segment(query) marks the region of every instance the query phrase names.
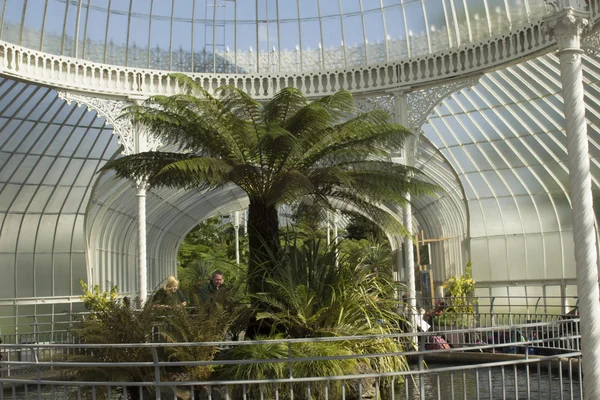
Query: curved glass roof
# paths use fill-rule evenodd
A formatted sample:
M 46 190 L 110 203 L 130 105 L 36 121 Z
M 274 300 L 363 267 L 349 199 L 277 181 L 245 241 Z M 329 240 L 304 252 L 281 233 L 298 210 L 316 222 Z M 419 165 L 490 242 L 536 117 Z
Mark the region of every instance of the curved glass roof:
M 49 53 L 116 65 L 190 72 L 219 72 L 236 73 L 304 71 L 342 68 L 390 61 L 442 51 L 469 43 L 482 41 L 536 21 L 544 14 L 544 0 L 201 0 L 1 0 L 0 40 Z

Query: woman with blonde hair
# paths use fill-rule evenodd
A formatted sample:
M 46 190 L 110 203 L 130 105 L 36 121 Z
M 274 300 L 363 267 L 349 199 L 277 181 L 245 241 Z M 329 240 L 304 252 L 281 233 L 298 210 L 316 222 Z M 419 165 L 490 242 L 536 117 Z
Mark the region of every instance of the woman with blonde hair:
M 173 276 L 169 276 L 165 281 L 165 283 L 162 288 L 157 291 L 153 296 L 152 301 L 157 305 L 163 306 L 168 308 L 179 305 L 184 306 L 187 304 L 184 293 L 179 289 L 179 281 Z

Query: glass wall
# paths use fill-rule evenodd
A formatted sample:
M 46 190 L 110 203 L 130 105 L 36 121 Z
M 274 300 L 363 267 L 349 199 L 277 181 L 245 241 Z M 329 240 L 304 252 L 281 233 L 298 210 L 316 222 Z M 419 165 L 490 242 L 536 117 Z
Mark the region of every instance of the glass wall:
M 3 277 L 0 281 L 0 298 L 38 298 L 78 296 L 81 292 L 79 280 L 87 281 L 88 275 L 86 268 L 85 215 L 99 166 L 117 151 L 118 144 L 103 120 L 74 104 L 67 104 L 52 90 L 7 79 L 0 79 L 0 206 L 0 255 Z
M 436 107 L 423 129 L 427 138 L 439 149 L 459 175 L 468 201 L 471 257 L 475 279 L 482 282 L 511 285 L 525 285 L 547 281 L 572 281 L 575 277 L 575 268 L 570 200 L 568 194 L 568 176 L 566 143 L 558 61 L 555 55 L 547 55 L 531 61 L 485 75 L 472 89 L 453 94 Z M 598 104 L 599 92 L 592 86 L 586 86 L 586 100 L 593 190 L 596 194 L 600 188 L 598 181 L 600 148 L 599 119 L 594 105 Z M 584 81 L 594 81 L 600 72 L 596 61 L 584 58 Z

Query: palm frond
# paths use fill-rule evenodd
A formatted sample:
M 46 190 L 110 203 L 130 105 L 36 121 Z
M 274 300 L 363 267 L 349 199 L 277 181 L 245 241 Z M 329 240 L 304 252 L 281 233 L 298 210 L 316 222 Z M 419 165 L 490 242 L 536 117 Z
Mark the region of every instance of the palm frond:
M 195 79 L 188 75 L 183 73 L 172 73 L 168 75 L 168 78 L 175 79 L 177 86 L 181 89 L 186 93 L 192 95 L 196 97 L 211 97 L 208 93 Z
M 360 120 L 349 121 L 347 126 L 338 126 L 334 129 L 324 130 L 318 135 L 317 140 L 312 141 L 307 137 L 303 144 L 305 151 L 302 161 L 303 166 L 312 166 L 323 160 L 330 162 L 334 160 L 348 160 L 371 159 L 375 156 L 386 157 L 392 152 L 397 152 L 402 148 L 405 138 L 411 133 L 400 125 L 394 124 L 372 125 Z
M 297 198 L 314 193 L 315 187 L 313 181 L 298 170 L 288 170 L 283 173 L 274 181 L 269 190 L 266 197 L 267 204 L 271 204 L 290 203 L 294 202 Z
M 307 100 L 299 90 L 295 88 L 290 87 L 283 89 L 272 98 L 270 102 L 266 104 L 263 110 L 264 120 L 267 124 L 274 125 L 284 125 L 289 117 L 294 114 L 307 105 Z
M 153 181 L 160 182 L 162 186 L 181 188 L 189 188 L 208 187 L 213 188 L 219 186 L 228 181 L 233 167 L 221 159 L 202 157 L 189 157 L 181 160 L 176 161 L 164 166 L 161 170 L 154 174 Z
M 295 136 L 300 138 L 306 136 L 313 136 L 327 127 L 333 126 L 335 119 L 327 109 L 320 102 L 313 102 L 300 109 L 293 115 L 284 122 L 283 128 Z
M 347 118 L 347 116 L 356 111 L 354 98 L 350 91 L 342 90 L 331 95 L 325 96 L 316 101 L 320 103 L 337 119 L 343 118 Z

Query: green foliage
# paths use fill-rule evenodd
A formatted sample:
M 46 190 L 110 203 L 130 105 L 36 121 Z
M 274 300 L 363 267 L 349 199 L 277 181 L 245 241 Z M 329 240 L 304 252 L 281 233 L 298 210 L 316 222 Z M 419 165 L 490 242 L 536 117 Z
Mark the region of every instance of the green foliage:
M 397 333 L 401 317 L 394 311 L 396 304 L 392 296 L 391 267 L 388 248 L 374 246 L 375 255 L 365 253 L 359 262 L 345 255 L 334 245 L 327 247 L 319 240 L 302 242 L 294 240 L 284 242 L 284 257 L 278 260 L 272 277 L 268 280 L 270 291 L 253 295 L 261 302 L 263 311 L 258 312 L 257 319 L 270 326 L 272 334 L 254 339 L 325 337 Z M 361 359 L 360 355 L 400 353 L 406 348 L 404 344 L 392 339 L 372 340 L 304 343 L 295 343 L 289 348 L 284 344 L 260 344 L 236 347 L 228 352 L 227 359 L 286 359 L 291 351 L 292 357 L 325 357 L 359 355 L 355 358 L 296 362 L 291 366 L 294 377 L 323 376 L 337 376 L 361 373 L 398 371 L 409 369 L 406 360 L 403 356 L 366 357 Z M 219 376 L 240 379 L 251 377 L 255 379 L 282 378 L 289 376 L 289 363 L 278 362 L 243 364 L 221 367 L 218 372 Z M 342 383 L 330 382 L 328 388 L 330 398 L 341 398 Z M 311 383 L 311 393 L 315 399 L 324 395 L 324 383 Z M 359 390 L 357 382 L 348 381 L 345 389 L 348 396 Z M 263 395 L 267 398 L 274 397 L 275 386 L 263 385 Z M 294 396 L 306 396 L 306 385 L 297 385 Z M 250 388 L 250 393 L 258 394 L 259 388 Z M 336 252 L 341 254 L 336 264 Z M 389 384 L 388 380 L 383 379 L 382 384 Z
M 350 375 L 357 371 L 359 364 L 359 360 L 355 358 L 299 361 L 292 364 L 292 369 L 293 377 L 311 377 L 316 376 L 321 377 Z M 313 342 L 311 343 L 294 343 L 292 346 L 292 356 L 296 358 L 329 357 L 337 357 L 350 356 L 353 354 L 347 343 L 337 342 Z M 328 382 L 311 382 L 311 389 L 312 398 L 318 400 L 328 398 L 342 398 L 342 381 L 332 381 Z M 306 384 L 299 385 L 295 388 L 294 393 L 298 393 L 300 398 L 306 397 Z M 328 397 L 325 396 L 325 386 L 327 386 L 328 393 Z
M 380 339 L 373 339 L 357 341 L 351 343 L 351 349 L 354 354 L 389 354 L 398 353 L 406 351 L 406 344 L 404 344 L 395 339 L 389 338 L 382 338 Z M 379 373 L 394 371 L 409 370 L 408 362 L 404 356 L 391 356 L 385 356 L 369 358 L 367 361 L 371 369 Z
M 333 245 L 322 253 L 318 244 L 298 247 L 287 245 L 285 258 L 279 261 L 273 277 L 268 280 L 272 292 L 256 295 L 267 307 L 267 311 L 258 314 L 258 318 L 272 323 L 272 332 L 285 331 L 288 336 L 293 338 L 327 336 L 367 334 L 389 332 L 389 327 L 381 325 L 378 321 L 398 322 L 399 316 L 394 312 L 395 302 L 389 295 L 393 290 L 392 274 L 383 273 L 368 262 L 368 256 L 358 263 L 341 253 L 336 264 L 337 247 Z
M 80 278 L 79 282 L 84 294 L 80 297 L 87 311 L 98 312 L 109 309 L 112 303 L 116 300 L 118 288 L 117 286 L 113 286 L 109 292 L 101 292 L 99 285 L 96 285 L 91 288 Z
M 232 323 L 237 317 L 235 310 L 228 301 L 224 290 L 223 296 L 210 303 L 201 304 L 190 313 L 183 307 L 168 308 L 155 306 L 150 300 L 139 310 L 117 299 L 116 287 L 108 293 L 101 293 L 98 289 L 88 294 L 87 287 L 82 285 L 86 293 L 87 307 L 90 313 L 80 317 L 73 327 L 71 332 L 76 341 L 86 344 L 105 344 L 110 346 L 80 351 L 68 356 L 71 361 L 96 362 L 150 363 L 154 361 L 151 348 L 136 346 L 129 348 L 112 346 L 116 344 L 136 344 L 153 342 L 182 343 L 221 341 Z M 128 365 L 123 367 L 91 367 L 68 371 L 68 376 L 85 381 L 151 382 L 155 380 L 154 366 L 134 366 Z M 219 350 L 214 346 L 205 346 L 185 347 L 170 345 L 165 348 L 159 347 L 157 354 L 160 361 L 208 361 L 213 359 Z M 203 366 L 183 367 L 183 373 L 161 369 L 161 377 L 171 380 L 198 380 L 208 378 L 213 369 Z M 134 387 L 130 392 L 130 396 L 136 397 L 137 393 Z M 98 393 L 100 397 L 107 393 Z
M 314 342 L 312 343 L 273 343 L 257 344 L 246 346 L 237 346 L 229 351 L 227 359 L 238 360 L 258 360 L 263 361 L 246 364 L 240 364 L 224 365 L 217 370 L 217 377 L 230 380 L 271 379 L 281 379 L 289 377 L 290 363 L 286 361 L 290 355 L 292 358 L 307 359 L 306 361 L 298 361 L 291 363 L 292 375 L 297 378 L 318 376 L 323 377 L 349 375 L 357 371 L 359 363 L 358 358 L 351 358 L 327 360 L 309 360 L 309 358 L 321 357 L 352 356 L 351 350 L 345 342 Z M 328 398 L 341 398 L 342 388 L 342 381 L 327 382 L 311 382 L 312 399 L 325 399 L 325 386 L 328 385 Z M 306 399 L 306 383 L 293 384 L 294 398 Z M 275 398 L 276 385 L 264 384 L 262 388 L 262 398 Z M 260 398 L 260 387 L 249 387 L 247 395 L 251 398 Z M 281 334 L 273 337 L 257 337 L 256 340 L 282 339 Z M 280 390 L 279 398 L 287 398 L 286 390 Z M 265 360 L 282 360 L 279 362 L 275 361 L 268 362 Z
M 378 243 L 387 243 L 387 238 L 384 231 L 370 220 L 359 214 L 352 214 L 349 223 L 346 228 L 347 232 L 346 238 L 358 241 L 365 239 Z
M 215 216 L 207 219 L 201 222 L 188 233 L 180 245 L 178 252 L 178 262 L 181 267 L 186 268 L 199 259 L 205 259 L 214 264 L 211 268 L 218 269 L 223 269 L 228 267 L 221 265 L 230 262 L 235 259 L 235 233 L 232 223 L 224 223 L 222 216 Z M 247 251 L 247 239 L 244 235 L 240 235 L 240 245 L 241 259 L 243 260 Z
M 466 327 L 471 325 L 474 320 L 475 309 L 474 307 L 477 302 L 475 295 L 475 289 L 476 283 L 471 275 L 472 267 L 471 261 L 469 261 L 466 268 L 464 275 L 460 277 L 452 276 L 449 280 L 444 283 L 446 305 L 439 315 L 435 317 L 436 324 L 458 327 Z
M 359 240 L 345 240 L 340 243 L 340 252 L 346 256 L 346 263 L 356 265 L 361 265 L 368 269 L 379 278 L 379 282 L 384 282 L 388 284 L 385 288 L 394 291 L 391 285 L 393 278 L 393 266 L 392 253 L 389 242 L 380 243 L 371 241 L 364 239 Z
M 288 370 L 287 363 L 283 362 L 260 362 L 244 364 L 226 364 L 218 368 L 215 375 L 217 378 L 229 380 L 272 379 L 279 379 L 285 377 Z M 275 360 L 280 359 L 285 360 L 288 356 L 288 348 L 286 344 L 269 342 L 272 339 L 282 339 L 281 335 L 273 336 L 258 336 L 254 339 L 267 341 L 267 343 L 241 346 L 235 346 L 227 352 L 227 360 Z
M 86 307 L 90 312 L 89 316 L 82 316 L 72 329 L 73 338 L 78 341 L 85 344 L 104 344 L 109 346 L 96 349 L 83 350 L 69 357 L 71 361 L 96 362 L 153 362 L 152 354 L 150 349 L 135 346 L 130 348 L 112 346 L 114 344 L 133 343 L 143 343 L 152 341 L 152 333 L 160 313 L 149 304 L 140 310 L 136 310 L 116 299 L 116 293 L 113 288 L 112 292 L 88 295 Z M 69 374 L 75 374 L 78 380 L 89 381 L 106 381 L 129 382 L 154 381 L 154 371 L 153 367 L 127 366 L 125 367 L 84 367 L 68 371 Z
M 248 306 L 244 304 L 246 299 L 247 279 L 247 267 L 245 263 L 235 264 L 235 233 L 230 223 L 223 223 L 222 217 L 213 217 L 203 221 L 199 224 L 186 236 L 179 249 L 179 259 L 178 275 L 180 282 L 180 287 L 190 301 L 187 305 L 193 305 L 202 286 L 206 284 L 210 279 L 212 272 L 219 270 L 224 273 L 225 286 L 228 290 L 229 295 L 234 298 L 243 312 L 238 313 L 239 319 L 234 326 L 235 335 L 244 328 L 247 317 L 245 310 Z M 247 239 L 244 235 L 240 235 L 240 258 L 243 260 L 247 251 Z
M 212 342 L 224 340 L 227 332 L 237 318 L 235 307 L 230 307 L 228 294 L 224 292 L 217 292 L 214 301 L 202 303 L 195 300 L 196 305 L 191 316 L 186 309 L 180 307 L 174 308 L 163 324 L 159 332 L 160 337 L 166 342 L 173 344 L 167 348 L 168 360 L 185 361 L 210 361 L 215 357 L 219 350 L 216 346 L 177 346 L 177 343 L 191 343 Z M 184 375 L 180 375 L 179 379 L 187 381 L 196 381 L 208 379 L 213 370 L 213 366 L 201 365 L 190 365 L 184 367 Z
M 472 267 L 472 262 L 469 260 L 464 275 L 458 278 L 454 276 L 444 283 L 445 295 L 450 299 L 452 307 L 457 311 L 469 313 L 473 313 L 475 301 L 474 297 L 475 293 L 475 287 L 476 283 L 471 275 Z

